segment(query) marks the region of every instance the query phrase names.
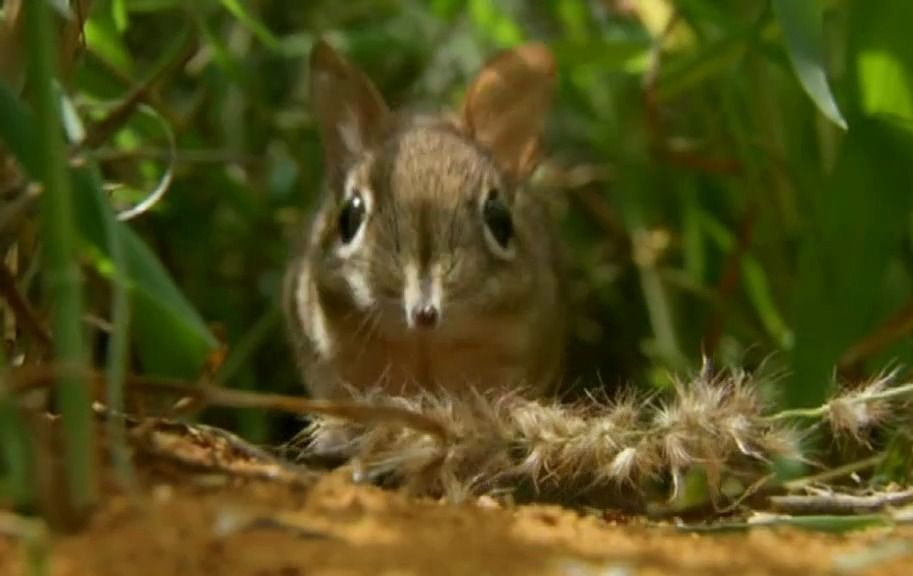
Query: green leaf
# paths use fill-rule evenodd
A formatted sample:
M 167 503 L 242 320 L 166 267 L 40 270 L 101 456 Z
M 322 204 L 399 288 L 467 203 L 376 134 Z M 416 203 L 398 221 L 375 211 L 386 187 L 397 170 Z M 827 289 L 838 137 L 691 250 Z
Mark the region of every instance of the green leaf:
M 27 109 L 10 88 L 4 83 L 0 81 L 0 135 L 12 155 L 17 158 L 27 172 L 34 175 L 39 170 L 36 152 L 37 146 L 33 125 Z
M 884 456 L 874 473 L 872 483 L 878 485 L 886 485 L 892 483 L 896 483 L 900 485 L 908 485 L 913 465 L 913 441 L 908 431 L 901 429 L 893 434 L 884 452 Z
M 912 195 L 908 185 L 913 179 L 913 169 L 909 161 L 913 154 L 913 141 L 907 132 L 883 121 L 854 116 L 854 129 L 848 133 L 839 156 L 836 168 L 820 198 L 800 252 L 796 303 L 795 344 L 793 363 L 794 381 L 784 389 L 790 406 L 805 407 L 817 405 L 825 400 L 832 377 L 833 367 L 847 347 L 869 332 L 880 319 L 873 317 L 890 257 L 899 250 L 903 233 L 909 222 Z
M 91 52 L 104 62 L 125 76 L 132 77 L 134 70 L 134 62 L 124 42 L 121 34 L 117 28 L 117 24 L 109 18 L 107 13 L 103 13 L 101 16 L 88 19 L 85 24 L 84 31 L 87 46 Z
M 111 7 L 111 15 L 116 27 L 117 31 L 121 33 L 125 32 L 129 24 L 129 15 L 126 3 L 126 0 L 113 0 Z
M 752 33 L 747 29 L 736 29 L 728 31 L 726 36 L 714 41 L 702 44 L 699 48 L 681 58 L 672 60 L 662 68 L 657 85 L 658 96 L 663 100 L 672 100 L 694 89 L 703 83 L 727 70 L 735 69 L 742 60 L 746 50 L 746 42 Z
M 691 526 L 687 525 L 678 527 L 678 530 L 685 532 L 712 533 L 720 533 L 749 530 L 770 527 L 792 527 L 815 532 L 840 533 L 882 526 L 888 526 L 892 524 L 890 517 L 878 514 L 868 514 L 852 516 L 820 515 L 796 516 L 777 515 L 751 522 L 725 522 L 713 524 Z
M 209 355 L 218 344 L 197 312 L 187 301 L 156 257 L 136 234 L 121 222 L 121 231 L 127 264 L 127 278 L 134 307 L 134 341 L 144 368 L 151 373 L 179 377 L 192 377 L 198 375 Z M 105 234 L 104 210 L 111 209 L 92 171 L 84 167 L 70 172 L 78 201 L 75 206 L 79 236 L 86 253 L 98 272 L 109 277 L 113 275 L 114 265 L 110 257 L 110 245 Z M 0 83 L 0 138 L 29 174 L 35 174 L 36 161 L 33 119 L 28 111 L 7 86 Z
M 267 47 L 272 50 L 278 50 L 280 47 L 280 42 L 267 27 L 254 16 L 245 5 L 242 0 L 221 0 L 222 5 L 243 25 Z
M 773 8 L 782 29 L 789 56 L 796 74 L 803 88 L 823 114 L 838 126 L 846 130 L 847 123 L 835 101 L 828 82 L 824 67 L 822 22 L 818 0 L 772 0 Z
M 164 376 L 191 377 L 198 375 L 209 355 L 217 347 L 217 342 L 197 312 L 187 301 L 153 253 L 129 227 L 118 223 L 127 265 L 127 280 L 133 308 L 132 321 L 137 352 L 144 369 L 148 372 Z M 103 210 L 111 210 L 93 174 L 86 168 L 75 172 L 77 192 L 84 198 L 91 198 L 91 202 L 81 202 L 79 225 L 95 269 L 101 274 L 112 279 L 115 268 L 110 256 L 109 243 L 104 234 Z
M 850 34 L 852 46 L 851 54 L 855 57 L 857 86 L 860 108 L 867 114 L 888 116 L 913 122 L 913 44 L 909 39 L 909 24 L 913 19 L 913 3 L 906 0 L 886 0 L 880 3 L 879 10 L 874 11 L 861 6 L 854 7 L 850 20 L 852 27 Z
M 501 5 L 483 0 L 470 0 L 468 10 L 473 23 L 478 30 L 489 40 L 502 47 L 508 47 L 522 42 L 525 38 L 524 33 L 519 25 Z
M 572 42 L 560 40 L 550 43 L 551 47 L 559 61 L 563 63 L 572 63 L 574 67 L 595 66 L 602 72 L 613 70 L 624 70 L 629 69 L 633 61 L 648 54 L 650 47 L 649 40 L 645 38 L 629 39 L 600 39 L 577 41 Z

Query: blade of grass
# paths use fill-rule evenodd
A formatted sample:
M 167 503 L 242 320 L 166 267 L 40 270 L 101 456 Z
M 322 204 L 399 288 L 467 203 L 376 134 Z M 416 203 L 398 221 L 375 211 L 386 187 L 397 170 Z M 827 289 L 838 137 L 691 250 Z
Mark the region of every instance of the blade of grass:
M 816 0 L 772 0 L 774 11 L 782 29 L 789 56 L 796 74 L 803 88 L 822 113 L 836 125 L 845 130 L 847 123 L 836 102 L 831 91 L 824 68 L 822 19 L 820 12 L 820 2 Z
M 43 277 L 48 298 L 53 304 L 53 330 L 57 360 L 67 365 L 82 367 L 86 360 L 82 329 L 82 285 L 76 252 L 77 240 L 73 203 L 60 124 L 58 100 L 53 86 L 55 53 L 52 23 L 46 1 L 25 2 L 26 37 L 28 72 L 28 85 L 35 115 L 38 175 L 44 187 L 42 198 L 42 226 L 44 271 Z M 69 504 L 78 516 L 95 503 L 97 495 L 96 475 L 93 446 L 94 434 L 89 392 L 82 379 L 74 372 L 57 378 L 56 389 L 62 420 Z
M 120 413 L 124 407 L 124 387 L 127 368 L 127 358 L 129 351 L 130 329 L 130 305 L 126 273 L 127 269 L 122 227 L 117 221 L 112 211 L 104 210 L 109 249 L 114 267 L 112 275 L 112 292 L 111 315 L 112 332 L 107 355 L 106 378 L 107 405 L 110 409 Z M 115 471 L 125 484 L 132 485 L 133 481 L 130 453 L 126 439 L 125 422 L 119 418 L 109 418 L 107 424 Z
M 221 4 L 244 26 L 266 46 L 269 50 L 278 50 L 280 46 L 280 42 L 266 26 L 252 14 L 246 4 L 241 0 L 221 0 Z
M 5 472 L 3 479 L 3 488 L 6 496 L 20 509 L 30 507 L 34 501 L 33 483 L 31 478 L 32 462 L 31 445 L 14 397 L 11 393 L 7 377 L 7 368 L 3 347 L 0 345 L 0 453 L 3 457 Z
M 832 379 L 833 368 L 846 350 L 876 326 L 879 318 L 874 317 L 879 290 L 883 283 L 889 260 L 898 250 L 909 220 L 911 197 L 906 183 L 913 181 L 909 160 L 913 147 L 913 141 L 906 132 L 888 124 L 858 116 L 853 119 L 854 129 L 847 134 L 834 174 L 828 179 L 827 192 L 816 199 L 817 206 L 800 252 L 794 328 L 793 381 L 784 388 L 787 405 L 796 408 L 820 405 L 826 398 Z
M 198 313 L 188 302 L 154 254 L 130 228 L 118 222 L 124 246 L 129 287 L 136 318 L 133 334 L 141 361 L 147 370 L 163 375 L 192 377 L 197 375 L 217 343 Z M 71 171 L 78 197 L 84 200 L 74 206 L 77 213 L 78 234 L 83 252 L 98 273 L 110 278 L 116 266 L 110 254 L 110 241 L 105 232 L 105 214 L 111 210 L 99 183 L 87 166 Z M 0 82 L 0 138 L 30 176 L 38 180 L 41 171 L 34 118 L 7 86 Z

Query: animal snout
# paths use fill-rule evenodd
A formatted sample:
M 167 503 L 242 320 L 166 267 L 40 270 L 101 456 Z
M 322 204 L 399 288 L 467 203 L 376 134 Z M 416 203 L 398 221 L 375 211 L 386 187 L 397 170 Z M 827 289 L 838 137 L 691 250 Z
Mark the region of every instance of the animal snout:
M 432 304 L 421 304 L 412 308 L 411 313 L 412 321 L 415 326 L 422 328 L 432 328 L 436 326 L 440 316 L 438 308 Z

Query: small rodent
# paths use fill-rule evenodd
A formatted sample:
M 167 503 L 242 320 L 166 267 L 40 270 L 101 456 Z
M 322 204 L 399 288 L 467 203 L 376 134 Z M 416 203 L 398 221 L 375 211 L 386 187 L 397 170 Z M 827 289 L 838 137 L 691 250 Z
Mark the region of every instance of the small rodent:
M 536 42 L 505 51 L 487 63 L 467 89 L 459 111 L 435 115 L 391 111 L 370 79 L 322 40 L 317 41 L 310 58 L 310 99 L 324 154 L 327 189 L 284 279 L 284 308 L 296 358 L 312 396 L 343 399 L 353 390 L 379 389 L 398 394 L 442 388 L 449 392 L 500 389 L 541 396 L 561 378 L 565 336 L 565 300 L 556 231 L 545 202 L 527 182 L 538 163 L 540 135 L 554 90 L 555 62 L 548 48 Z

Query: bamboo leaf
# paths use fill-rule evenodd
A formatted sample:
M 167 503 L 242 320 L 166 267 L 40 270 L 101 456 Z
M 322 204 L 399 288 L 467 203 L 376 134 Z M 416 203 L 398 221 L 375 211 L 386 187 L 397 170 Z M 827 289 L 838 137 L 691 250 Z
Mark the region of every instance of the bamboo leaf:
M 124 246 L 128 282 L 135 317 L 133 338 L 145 370 L 163 375 L 192 377 L 198 374 L 210 352 L 215 349 L 216 341 L 197 312 L 173 282 L 164 267 L 138 236 L 123 223 L 117 223 Z M 114 279 L 115 265 L 110 253 L 111 244 L 105 233 L 105 211 L 111 209 L 94 175 L 89 168 L 83 167 L 70 173 L 79 200 L 75 207 L 79 237 L 84 253 L 99 273 Z M 34 175 L 38 166 L 37 160 L 34 121 L 27 109 L 4 84 L 0 84 L 0 138 L 29 174 Z
M 243 25 L 267 47 L 272 50 L 277 50 L 280 46 L 280 42 L 265 25 L 254 16 L 243 2 L 242 0 L 221 0 L 222 5 Z
M 133 310 L 132 321 L 137 352 L 146 371 L 160 375 L 191 377 L 198 375 L 211 351 L 215 349 L 217 343 L 198 313 L 174 284 L 166 270 L 147 246 L 127 225 L 117 222 L 127 267 L 127 279 Z M 104 211 L 111 210 L 93 174 L 84 168 L 75 173 L 76 185 L 80 194 L 93 199 L 82 204 L 80 218 L 81 230 L 96 271 L 114 280 L 116 268 L 110 252 L 110 244 L 104 234 L 105 226 Z
M 51 31 L 51 15 L 45 2 L 27 2 L 24 7 L 29 91 L 34 112 L 34 156 L 32 177 L 42 184 L 41 217 L 43 241 L 42 260 L 42 278 L 47 295 L 53 307 L 52 316 L 55 361 L 76 368 L 84 366 L 87 359 L 83 331 L 83 290 L 75 241 L 77 236 L 75 210 L 77 204 L 67 172 L 67 157 L 62 136 L 59 103 L 54 87 L 55 38 Z M 79 515 L 87 511 L 96 502 L 98 489 L 95 456 L 93 448 L 94 426 L 88 390 L 82 378 L 74 375 L 65 375 L 56 379 L 55 384 L 63 430 L 66 478 L 70 506 Z
M 820 198 L 811 227 L 800 253 L 797 292 L 793 368 L 795 381 L 785 389 L 790 406 L 812 406 L 824 402 L 832 377 L 831 372 L 843 351 L 856 340 L 865 335 L 878 320 L 874 317 L 877 301 L 889 260 L 896 251 L 909 217 L 911 198 L 908 187 L 897 183 L 913 181 L 909 159 L 913 154 L 913 143 L 906 132 L 888 123 L 859 116 L 854 119 L 854 130 L 849 133 L 841 151 L 836 169 Z
M 822 113 L 840 128 L 847 129 L 847 123 L 834 98 L 827 79 L 824 65 L 822 24 L 818 0 L 772 0 L 774 11 L 782 29 L 789 56 L 795 72 L 803 88 Z

